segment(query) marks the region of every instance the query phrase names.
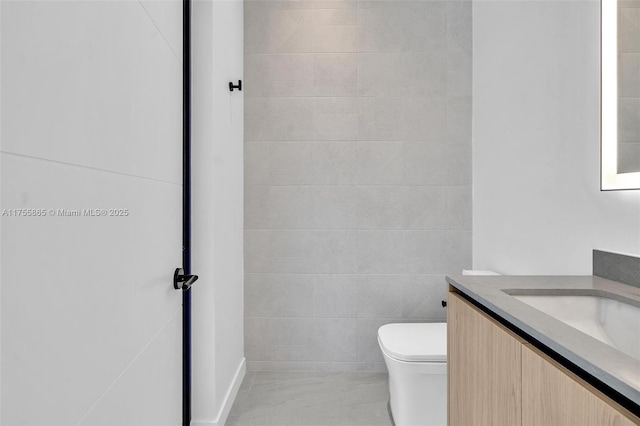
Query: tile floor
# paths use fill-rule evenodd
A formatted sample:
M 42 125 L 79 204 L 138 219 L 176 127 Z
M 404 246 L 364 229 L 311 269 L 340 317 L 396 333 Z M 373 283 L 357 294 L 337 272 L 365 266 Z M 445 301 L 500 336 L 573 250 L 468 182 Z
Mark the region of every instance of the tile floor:
M 387 409 L 388 398 L 389 400 L 387 374 L 374 372 L 339 372 L 335 373 L 254 371 L 247 372 L 225 426 L 388 426 L 392 424 Z

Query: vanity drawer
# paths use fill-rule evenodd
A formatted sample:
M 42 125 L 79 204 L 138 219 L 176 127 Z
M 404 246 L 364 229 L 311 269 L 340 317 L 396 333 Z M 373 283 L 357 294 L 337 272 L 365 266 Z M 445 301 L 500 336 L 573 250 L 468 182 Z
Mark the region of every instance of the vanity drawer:
M 529 344 L 523 344 L 522 349 L 522 425 L 556 425 L 601 426 L 611 425 L 622 426 L 638 425 L 640 420 L 634 417 L 616 403 L 544 354 Z

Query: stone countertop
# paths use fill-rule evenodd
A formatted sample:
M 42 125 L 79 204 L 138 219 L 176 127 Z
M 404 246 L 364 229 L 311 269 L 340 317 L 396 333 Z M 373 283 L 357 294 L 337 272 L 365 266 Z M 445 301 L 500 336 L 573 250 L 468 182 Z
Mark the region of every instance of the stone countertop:
M 640 406 L 640 361 L 518 300 L 511 295 L 579 295 L 604 296 L 615 299 L 630 299 L 640 303 L 640 288 L 593 276 L 474 276 L 452 275 L 446 277 L 447 282 L 458 290 L 558 354 Z

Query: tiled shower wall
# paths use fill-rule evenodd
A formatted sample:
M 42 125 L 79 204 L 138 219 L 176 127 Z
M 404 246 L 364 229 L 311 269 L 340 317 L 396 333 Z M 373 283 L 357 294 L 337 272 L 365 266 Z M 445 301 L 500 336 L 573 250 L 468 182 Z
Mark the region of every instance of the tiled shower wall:
M 385 369 L 377 341 L 377 328 L 386 323 L 404 321 L 443 321 L 446 314 L 440 303 L 446 294 L 445 273 L 457 273 L 471 266 L 471 7 L 470 1 L 245 1 L 245 351 L 249 369 L 328 370 L 381 370 Z

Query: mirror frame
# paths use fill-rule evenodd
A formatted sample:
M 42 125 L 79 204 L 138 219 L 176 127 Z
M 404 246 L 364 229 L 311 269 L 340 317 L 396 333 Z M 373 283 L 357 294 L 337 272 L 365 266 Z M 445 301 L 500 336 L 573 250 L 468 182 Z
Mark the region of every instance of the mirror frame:
M 617 0 L 601 0 L 601 191 L 640 189 L 640 172 L 626 173 L 618 173 L 618 84 L 617 19 Z

